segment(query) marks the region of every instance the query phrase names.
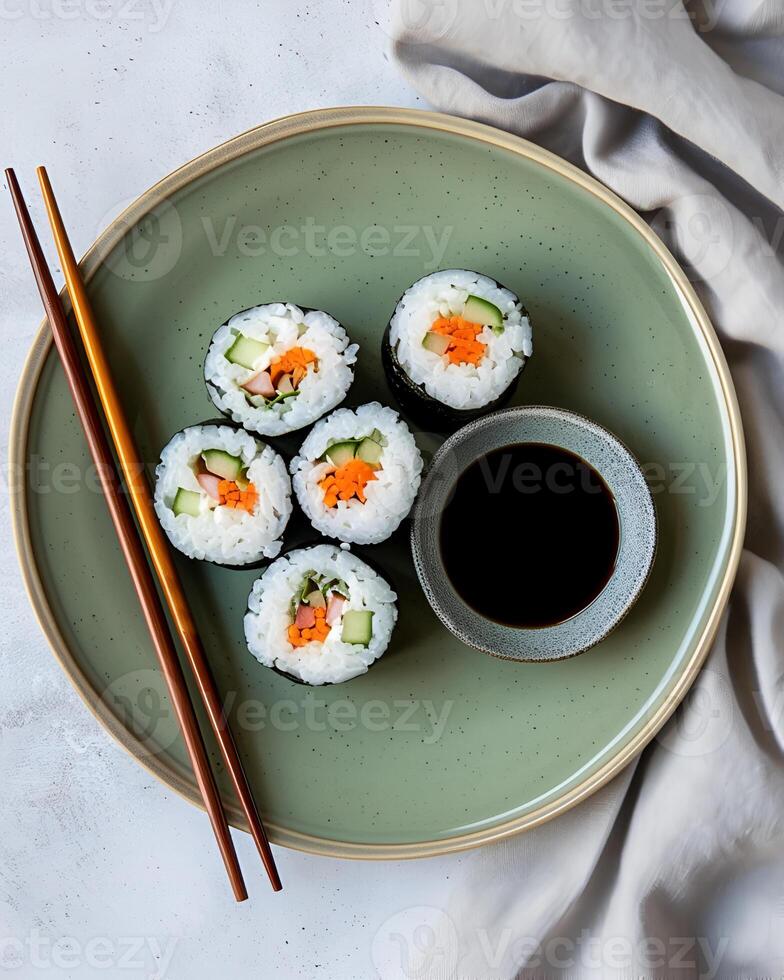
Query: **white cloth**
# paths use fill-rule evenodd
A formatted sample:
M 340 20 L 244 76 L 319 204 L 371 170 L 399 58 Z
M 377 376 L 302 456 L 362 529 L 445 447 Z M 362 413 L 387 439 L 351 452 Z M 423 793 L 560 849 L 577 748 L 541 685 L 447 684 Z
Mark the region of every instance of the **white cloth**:
M 488 122 L 530 138 L 587 169 L 645 215 L 686 267 L 720 334 L 740 399 L 749 454 L 750 518 L 739 577 L 708 663 L 679 712 L 637 762 L 585 804 L 532 832 L 474 853 L 453 887 L 442 941 L 454 947 L 419 976 L 475 978 L 620 976 L 715 977 L 781 975 L 784 962 L 784 759 L 784 580 L 784 329 L 784 214 L 784 8 L 779 0 L 710 0 L 684 7 L 674 0 L 395 0 L 392 51 L 406 77 L 435 108 Z

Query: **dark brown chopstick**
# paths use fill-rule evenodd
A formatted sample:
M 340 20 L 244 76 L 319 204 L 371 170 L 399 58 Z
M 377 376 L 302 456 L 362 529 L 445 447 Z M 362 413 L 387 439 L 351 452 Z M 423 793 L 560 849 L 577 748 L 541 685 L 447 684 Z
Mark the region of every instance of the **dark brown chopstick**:
M 237 900 L 246 900 L 247 893 L 226 818 L 182 670 L 169 633 L 165 615 L 126 500 L 121 490 L 114 462 L 92 394 L 87 383 L 62 305 L 13 169 L 6 169 L 6 176 L 31 264 L 45 310 L 92 457 L 96 466 L 109 510 L 159 661 L 179 723 L 198 784 Z
M 37 171 L 49 219 L 84 348 L 98 395 L 141 532 L 175 627 L 189 662 L 225 763 L 273 889 L 277 891 L 282 888 L 266 834 L 223 709 L 223 705 L 172 558 L 168 543 L 156 516 L 143 462 L 138 452 L 102 348 L 99 329 L 46 171 L 40 166 Z

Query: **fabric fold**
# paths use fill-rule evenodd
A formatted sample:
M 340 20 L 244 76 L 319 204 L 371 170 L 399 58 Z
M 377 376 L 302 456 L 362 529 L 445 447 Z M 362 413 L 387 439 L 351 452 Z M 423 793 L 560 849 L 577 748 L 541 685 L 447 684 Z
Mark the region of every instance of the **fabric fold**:
M 590 172 L 641 213 L 680 260 L 710 313 L 730 365 L 744 421 L 749 463 L 749 525 L 740 572 L 709 661 L 678 711 L 638 761 L 586 803 L 524 836 L 484 849 L 464 862 L 447 910 L 455 931 L 457 976 L 479 978 L 654 976 L 705 977 L 779 973 L 784 959 L 784 896 L 780 883 L 784 805 L 784 410 L 784 27 L 780 6 L 773 2 L 679 3 L 548 0 L 396 0 L 393 6 L 392 52 L 406 78 L 437 109 L 484 121 L 531 139 Z

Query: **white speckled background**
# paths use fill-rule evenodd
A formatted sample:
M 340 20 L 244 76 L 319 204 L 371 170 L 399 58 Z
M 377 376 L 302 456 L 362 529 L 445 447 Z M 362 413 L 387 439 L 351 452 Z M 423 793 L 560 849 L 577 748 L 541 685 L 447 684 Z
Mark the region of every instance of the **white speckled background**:
M 428 916 L 411 908 L 442 904 L 449 876 L 462 858 L 391 864 L 330 861 L 276 848 L 285 891 L 277 897 L 269 891 L 249 837 L 235 835 L 252 898 L 241 907 L 234 904 L 206 817 L 156 782 L 102 731 L 56 664 L 32 614 L 19 575 L 9 526 L 7 490 L 3 495 L 2 554 L 6 571 L 0 582 L 4 628 L 0 657 L 0 970 L 22 978 L 156 977 L 214 980 L 218 977 L 329 978 L 398 977 L 405 965 L 399 942 L 391 937 Z M 49 239 L 35 187 L 34 165 L 48 165 L 78 254 L 82 253 L 113 214 L 163 175 L 220 141 L 270 118 L 318 106 L 362 103 L 416 105 L 418 101 L 385 58 L 384 1 L 280 0 L 235 4 L 212 0 L 5 0 L 0 6 L 0 85 L 5 109 L 0 116 L 1 164 L 16 167 L 50 256 Z M 4 184 L 0 206 L 0 313 L 4 343 L 0 367 L 4 473 L 7 467 L 8 424 L 17 379 L 42 313 Z

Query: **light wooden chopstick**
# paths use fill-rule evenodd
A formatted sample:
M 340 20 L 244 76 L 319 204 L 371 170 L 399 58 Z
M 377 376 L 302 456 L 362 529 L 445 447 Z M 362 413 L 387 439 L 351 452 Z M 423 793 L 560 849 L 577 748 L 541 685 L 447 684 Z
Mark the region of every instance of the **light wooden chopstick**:
M 134 442 L 102 348 L 99 329 L 91 308 L 80 272 L 45 168 L 39 167 L 37 172 L 56 246 L 89 365 L 140 529 L 177 632 L 189 662 L 224 760 L 274 891 L 282 888 L 268 840 L 224 712 L 219 692 L 215 683 L 165 537 L 156 516 L 144 466 Z
M 14 172 L 10 169 L 5 172 L 34 274 L 54 339 L 98 475 L 107 504 L 158 658 L 198 784 L 237 900 L 246 900 L 247 893 L 220 797 L 179 660 L 173 645 L 163 609 L 129 507 L 122 490 L 109 445 L 91 392 L 56 288 Z

